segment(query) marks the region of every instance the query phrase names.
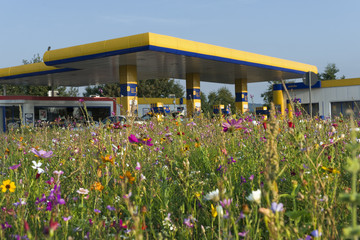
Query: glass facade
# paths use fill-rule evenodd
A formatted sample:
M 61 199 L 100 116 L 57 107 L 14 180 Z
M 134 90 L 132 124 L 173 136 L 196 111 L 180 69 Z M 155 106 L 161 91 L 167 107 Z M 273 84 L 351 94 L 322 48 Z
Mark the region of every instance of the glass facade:
M 111 111 L 110 107 L 87 107 L 87 114 L 84 109 L 79 107 L 61 107 L 63 106 L 55 107 L 42 107 L 36 106 L 38 107 L 34 107 L 34 116 L 35 122 L 44 122 L 42 121 L 51 122 L 63 122 L 67 121 L 74 122 L 82 122 L 87 120 L 85 116 L 90 117 L 94 121 L 99 121 L 109 116 Z
M 312 103 L 312 115 L 315 116 L 319 116 L 319 103 Z M 309 108 L 310 104 L 301 104 L 302 109 L 302 113 L 305 114 L 310 114 L 310 110 Z
M 339 116 L 340 114 L 345 115 L 347 115 L 347 110 L 351 110 L 355 112 L 354 113 L 355 117 L 360 117 L 360 101 L 347 101 L 345 102 L 332 102 L 331 105 L 331 117 Z
M 5 129 L 8 130 L 13 128 L 17 128 L 21 125 L 20 112 L 20 106 L 16 106 L 15 105 L 11 106 L 6 106 L 4 107 L 5 111 L 4 110 L 5 116 Z

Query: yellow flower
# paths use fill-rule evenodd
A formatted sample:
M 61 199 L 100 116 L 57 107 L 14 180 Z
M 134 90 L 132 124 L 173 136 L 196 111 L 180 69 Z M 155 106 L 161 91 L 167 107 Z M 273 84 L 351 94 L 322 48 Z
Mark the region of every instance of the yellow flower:
M 201 143 L 197 142 L 196 141 L 195 146 L 197 148 L 201 146 Z
M 329 172 L 330 173 L 339 174 L 340 172 L 340 171 L 334 168 L 329 168 L 322 166 L 322 169 Z
M 14 182 L 11 182 L 11 180 L 5 180 L 4 182 L 3 180 L 3 185 L 0 186 L 1 189 L 2 187 L 2 192 L 6 192 L 8 189 L 10 192 L 14 192 L 16 188 L 16 187 Z
M 183 153 L 184 151 L 184 153 L 190 150 L 190 149 L 189 145 L 185 145 L 182 150 Z
M 211 212 L 213 217 L 215 218 L 217 215 L 216 207 L 215 209 L 212 203 L 211 205 Z
M 196 198 L 200 198 L 201 194 L 198 192 L 196 192 L 195 195 Z
M 103 163 L 110 162 L 113 166 L 114 164 L 114 157 L 108 154 L 109 155 L 104 156 L 106 157 L 101 156 L 101 158 L 103 162 Z

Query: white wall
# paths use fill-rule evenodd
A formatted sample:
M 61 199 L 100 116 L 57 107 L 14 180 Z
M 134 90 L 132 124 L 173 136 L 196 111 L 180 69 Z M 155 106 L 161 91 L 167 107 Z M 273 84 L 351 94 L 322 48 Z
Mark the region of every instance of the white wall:
M 343 87 L 321 88 L 312 89 L 312 103 L 319 103 L 319 114 L 327 117 L 331 117 L 331 102 L 359 101 L 360 101 L 360 86 L 347 86 Z M 309 103 L 309 89 L 301 89 L 299 90 L 289 91 L 291 98 L 300 98 L 302 103 Z M 284 96 L 286 99 L 286 95 L 284 91 Z

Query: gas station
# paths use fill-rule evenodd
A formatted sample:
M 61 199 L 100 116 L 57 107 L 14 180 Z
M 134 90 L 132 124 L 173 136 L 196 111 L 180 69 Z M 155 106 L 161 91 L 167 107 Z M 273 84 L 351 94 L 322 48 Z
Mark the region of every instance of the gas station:
M 235 103 L 237 111 L 243 113 L 248 111 L 248 94 L 247 87 L 248 83 L 262 82 L 300 78 L 307 72 L 318 72 L 316 66 L 257 54 L 163 35 L 152 33 L 144 33 L 136 35 L 46 51 L 43 56 L 43 62 L 0 69 L 0 84 L 27 85 L 42 85 L 49 86 L 53 89 L 57 86 L 85 86 L 112 83 L 120 83 L 121 91 L 121 97 L 116 100 L 122 107 L 119 114 L 128 115 L 137 110 L 138 101 L 137 90 L 138 79 L 165 78 L 186 79 L 186 102 L 187 116 L 200 111 L 201 107 L 200 92 L 201 82 L 210 82 L 228 84 L 235 84 Z M 275 104 L 282 108 L 280 112 L 284 113 L 284 100 L 281 91 L 274 93 Z M 0 108 L 5 105 L 7 96 L 3 96 Z M 29 108 L 27 113 L 34 111 Z

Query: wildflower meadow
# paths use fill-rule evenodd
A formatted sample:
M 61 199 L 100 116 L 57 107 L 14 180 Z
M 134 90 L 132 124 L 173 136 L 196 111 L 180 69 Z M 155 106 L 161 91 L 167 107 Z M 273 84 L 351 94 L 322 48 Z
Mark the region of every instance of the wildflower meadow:
M 325 120 L 296 115 L 292 120 L 273 113 L 268 120 L 248 114 L 231 116 L 227 118 L 201 116 L 190 119 L 154 119 L 142 124 L 136 124 L 130 120 L 124 125 L 114 125 L 86 126 L 76 129 L 60 126 L 30 128 L 25 126 L 1 134 L 0 157 L 0 239 L 343 239 L 358 235 L 357 221 L 358 185 L 360 132 L 358 124 L 353 118 L 341 117 Z

